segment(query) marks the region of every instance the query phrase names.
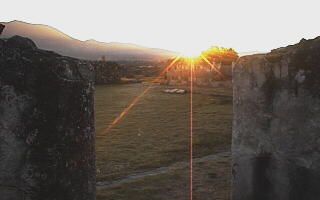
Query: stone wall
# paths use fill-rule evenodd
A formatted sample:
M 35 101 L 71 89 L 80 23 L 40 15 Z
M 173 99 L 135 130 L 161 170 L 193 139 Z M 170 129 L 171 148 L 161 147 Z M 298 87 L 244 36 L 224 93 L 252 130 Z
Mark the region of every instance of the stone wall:
M 0 38 L 0 200 L 95 200 L 95 149 L 94 142 L 95 138 L 94 129 L 93 69 L 89 63 L 58 55 L 54 52 L 39 50 L 31 40 L 17 36 L 5 40 Z
M 233 200 L 320 200 L 320 37 L 312 40 L 302 40 L 298 44 L 274 50 L 270 53 L 243 57 L 238 60 L 233 70 L 234 106 L 232 153 L 233 159 L 232 163 L 233 185 L 232 192 Z

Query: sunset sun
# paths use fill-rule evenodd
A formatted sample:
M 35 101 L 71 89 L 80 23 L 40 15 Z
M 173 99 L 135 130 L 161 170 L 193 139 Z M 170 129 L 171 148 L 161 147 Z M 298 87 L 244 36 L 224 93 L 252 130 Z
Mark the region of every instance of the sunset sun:
M 189 48 L 191 49 L 187 49 L 182 52 L 182 54 L 184 57 L 193 58 L 200 56 L 202 50 L 193 48 Z

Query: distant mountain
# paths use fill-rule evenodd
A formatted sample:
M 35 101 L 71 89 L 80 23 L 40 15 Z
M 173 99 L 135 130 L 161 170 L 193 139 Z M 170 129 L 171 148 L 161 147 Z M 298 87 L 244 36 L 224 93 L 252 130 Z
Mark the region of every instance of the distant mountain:
M 245 56 L 249 55 L 258 54 L 266 53 L 267 52 L 255 51 L 252 51 L 248 52 L 242 52 L 238 53 L 239 57 Z
M 102 56 L 105 56 L 106 60 L 114 61 L 123 60 L 134 60 L 157 61 L 175 56 L 177 53 L 165 50 L 145 47 L 133 44 L 121 43 L 114 42 L 110 43 L 99 42 L 94 40 L 81 41 L 73 38 L 52 27 L 44 25 L 31 24 L 19 21 L 13 21 L 11 22 L 0 22 L 6 26 L 0 38 L 7 38 L 16 35 L 27 37 L 33 40 L 40 49 L 44 49 L 54 51 L 60 54 L 72 57 L 83 59 L 96 60 L 101 59 Z

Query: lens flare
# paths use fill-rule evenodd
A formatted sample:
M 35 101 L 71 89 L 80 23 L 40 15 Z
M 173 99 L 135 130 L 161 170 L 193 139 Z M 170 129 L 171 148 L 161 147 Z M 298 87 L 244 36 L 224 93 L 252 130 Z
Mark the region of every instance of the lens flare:
M 155 83 L 157 83 L 166 72 L 181 58 L 180 54 L 179 56 L 175 57 L 171 63 L 166 67 L 164 69 L 151 83 L 147 88 L 130 103 L 129 106 L 124 109 L 107 127 L 100 132 L 100 134 L 105 134 L 109 132 L 113 127 L 115 125 L 126 115 L 129 111 L 150 89 L 154 87 Z
M 190 59 L 190 125 L 189 144 L 189 179 L 190 177 L 189 184 L 189 199 L 192 200 L 193 198 L 193 75 L 194 63 L 194 59 Z
M 212 67 L 212 68 L 221 78 L 225 79 L 226 78 L 224 74 L 215 66 L 202 54 L 200 55 L 203 60 Z

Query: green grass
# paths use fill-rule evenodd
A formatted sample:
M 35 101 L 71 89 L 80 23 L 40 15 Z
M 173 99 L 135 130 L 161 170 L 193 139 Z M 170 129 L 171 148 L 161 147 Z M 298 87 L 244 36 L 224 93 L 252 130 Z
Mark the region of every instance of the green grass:
M 105 180 L 111 180 L 128 175 L 133 173 L 142 172 L 165 166 L 169 166 L 177 162 L 188 160 L 189 152 L 189 109 L 190 103 L 189 94 L 168 94 L 163 92 L 164 88 L 161 86 L 150 90 L 108 133 L 100 134 L 123 109 L 127 107 L 135 97 L 139 95 L 147 87 L 142 84 L 122 84 L 120 85 L 114 85 L 98 86 L 96 89 L 95 104 L 96 126 L 97 136 L 96 141 L 97 163 L 97 177 L 98 181 Z M 232 97 L 232 91 L 229 89 L 215 89 L 195 88 L 193 98 L 194 146 L 194 157 L 199 157 L 215 153 L 229 150 L 231 139 Z M 180 180 L 176 184 L 180 185 L 187 184 L 184 179 L 179 179 L 175 173 L 173 175 L 169 173 L 146 178 L 146 181 L 136 185 L 131 189 L 130 182 L 119 188 L 114 188 L 112 193 L 104 193 L 105 199 L 127 199 L 124 197 L 115 198 L 123 193 L 123 188 L 127 188 L 127 193 L 132 193 L 130 199 L 134 199 L 135 195 L 141 197 L 135 199 L 163 199 L 162 195 L 158 198 L 154 191 L 157 188 L 161 188 L 172 180 Z M 146 198 L 142 198 L 140 193 L 144 193 Z M 150 194 L 145 194 L 148 190 L 150 186 Z M 103 194 L 99 188 L 98 195 Z M 174 189 L 171 195 L 175 194 Z M 107 194 L 112 195 L 107 198 Z

